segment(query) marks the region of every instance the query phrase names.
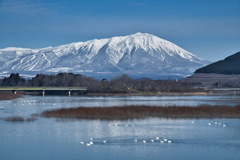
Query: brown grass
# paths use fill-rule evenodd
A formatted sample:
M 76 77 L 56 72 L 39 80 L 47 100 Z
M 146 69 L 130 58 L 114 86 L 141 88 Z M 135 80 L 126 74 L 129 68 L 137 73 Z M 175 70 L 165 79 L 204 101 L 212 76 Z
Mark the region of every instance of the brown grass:
M 35 117 L 30 117 L 25 119 L 27 120 L 25 121 L 29 122 L 36 121 L 38 119 Z
M 38 118 L 31 116 L 33 117 L 29 117 L 25 119 L 23 117 L 19 116 L 11 116 L 13 117 L 8 117 L 4 119 L 5 121 L 12 122 L 25 122 L 23 121 L 30 122 L 38 120 L 36 119 Z
M 16 94 L 15 94 L 10 91 L 0 91 L 0 100 L 4 100 L 15 99 L 21 97 L 23 95 L 22 92 L 20 92 Z
M 88 119 L 121 119 L 144 118 L 151 117 L 174 118 L 240 118 L 240 105 L 232 107 L 233 106 L 214 106 L 202 105 L 197 107 L 181 106 L 160 107 L 146 106 L 130 106 L 118 107 L 120 106 L 112 107 L 88 107 L 68 108 L 64 108 L 52 110 L 44 111 L 41 115 L 45 117 L 71 118 Z
M 14 116 L 12 117 L 8 117 L 4 120 L 6 121 L 13 122 L 23 122 L 24 120 L 24 118 L 19 116 Z

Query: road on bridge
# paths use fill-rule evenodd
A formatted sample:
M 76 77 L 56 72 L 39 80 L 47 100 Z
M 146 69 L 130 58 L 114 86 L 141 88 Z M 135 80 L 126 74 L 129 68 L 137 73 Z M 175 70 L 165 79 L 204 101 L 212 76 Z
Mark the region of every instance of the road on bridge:
M 68 91 L 69 96 L 71 95 L 71 91 L 85 91 L 88 89 L 85 87 L 0 87 L 0 91 L 13 91 L 16 95 L 17 91 L 42 91 L 42 94 L 45 95 L 45 91 Z

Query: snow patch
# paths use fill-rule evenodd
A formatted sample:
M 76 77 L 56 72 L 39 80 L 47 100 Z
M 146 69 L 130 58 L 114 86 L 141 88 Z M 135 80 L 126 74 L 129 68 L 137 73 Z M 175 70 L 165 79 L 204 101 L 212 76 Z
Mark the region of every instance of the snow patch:
M 3 49 L 0 49 L 0 72 L 17 72 L 22 73 L 30 71 L 34 73 L 37 71 L 42 73 L 47 72 L 53 73 L 60 72 L 75 72 L 90 73 L 94 76 L 94 73 L 109 74 L 127 74 L 132 75 L 149 73 L 159 75 L 173 74 L 176 75 L 187 75 L 192 74 L 194 70 L 209 63 L 209 62 L 202 59 L 174 44 L 168 41 L 148 33 L 140 33 L 123 36 L 101 39 L 96 39 L 84 42 L 78 42 L 54 47 L 50 47 L 35 49 L 11 47 Z

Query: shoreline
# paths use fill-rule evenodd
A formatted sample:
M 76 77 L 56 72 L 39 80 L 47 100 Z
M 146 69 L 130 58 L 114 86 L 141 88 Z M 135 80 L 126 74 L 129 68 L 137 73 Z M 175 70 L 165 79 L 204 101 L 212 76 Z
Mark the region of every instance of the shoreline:
M 139 92 L 119 93 L 93 93 L 75 94 L 73 92 L 72 96 L 113 96 L 239 96 L 239 94 L 234 94 L 234 92 L 212 92 L 202 91 L 199 91 L 195 92 Z M 0 91 L 0 100 L 2 100 L 13 99 L 18 98 L 24 95 L 29 95 L 40 96 L 43 94 L 41 93 L 36 91 L 34 92 L 22 91 L 18 91 L 17 94 L 15 94 L 11 91 Z M 45 96 L 60 95 L 58 96 L 68 95 L 67 93 L 65 94 L 61 94 L 51 93 L 49 94 L 45 94 Z
M 217 93 L 201 92 L 155 92 L 157 93 L 151 92 L 140 92 L 138 93 L 87 93 L 86 96 L 233 96 L 236 94 L 222 93 Z
M 159 106 L 124 106 L 102 107 L 89 107 L 67 108 L 63 108 L 43 111 L 40 116 L 48 118 L 60 118 L 81 119 L 89 119 L 112 120 L 120 120 L 148 118 L 154 117 L 163 118 L 183 119 L 192 118 L 202 119 L 223 118 L 240 118 L 240 105 L 234 106 L 230 106 L 222 105 L 220 106 L 200 105 L 196 107 L 186 106 L 171 106 L 167 107 Z
M 1 91 L 0 94 L 0 101 L 7 100 L 8 100 L 19 98 L 21 97 L 25 94 L 23 92 L 19 92 L 16 94 L 15 94 L 10 91 Z
M 110 96 L 237 96 L 237 95 L 226 93 L 218 93 L 200 92 L 139 92 L 137 93 L 90 93 L 79 95 L 72 95 L 75 96 L 97 96 L 101 97 Z M 41 94 L 36 92 L 18 91 L 17 94 L 12 93 L 12 91 L 0 91 L 0 101 L 3 100 L 9 100 L 19 98 L 25 95 L 39 96 L 43 96 Z M 52 96 L 57 94 L 50 94 L 48 95 L 44 95 L 47 96 Z M 60 94 L 59 96 L 64 96 Z
M 192 96 L 197 95 L 195 96 L 205 95 L 209 95 L 205 92 L 184 92 L 180 93 L 174 92 L 156 92 L 158 93 L 150 92 L 139 92 L 137 93 L 88 93 L 87 96 Z

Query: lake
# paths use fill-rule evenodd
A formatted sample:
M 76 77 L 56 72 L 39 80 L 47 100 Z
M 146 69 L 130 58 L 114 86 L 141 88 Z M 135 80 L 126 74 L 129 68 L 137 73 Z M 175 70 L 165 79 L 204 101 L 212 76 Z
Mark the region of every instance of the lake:
M 133 105 L 150 105 L 155 106 L 160 105 L 164 106 L 175 105 L 187 105 L 196 106 L 201 104 L 220 105 L 222 104 L 233 105 L 239 104 L 239 97 L 235 96 L 164 96 L 160 97 L 156 96 L 106 97 L 82 97 L 48 96 L 43 97 L 39 96 L 25 96 L 21 98 L 12 100 L 0 101 L 0 159 L 7 160 L 17 160 L 21 159 L 28 160 L 33 159 L 38 160 L 76 160 L 80 159 L 89 160 L 131 159 L 149 159 L 153 160 L 162 159 L 174 160 L 185 159 L 204 160 L 202 159 L 217 160 L 226 160 L 224 159 L 238 160 L 240 156 L 240 119 L 172 119 L 150 118 L 138 120 L 116 121 L 84 120 L 71 120 L 67 121 L 53 118 L 43 118 L 39 117 L 36 121 L 30 122 L 5 122 L 4 118 L 17 115 L 26 118 L 30 117 L 34 113 L 40 113 L 45 110 L 66 107 L 75 107 L 82 106 L 86 107 L 99 106 L 103 107 Z M 91 141 L 93 145 L 86 145 Z

